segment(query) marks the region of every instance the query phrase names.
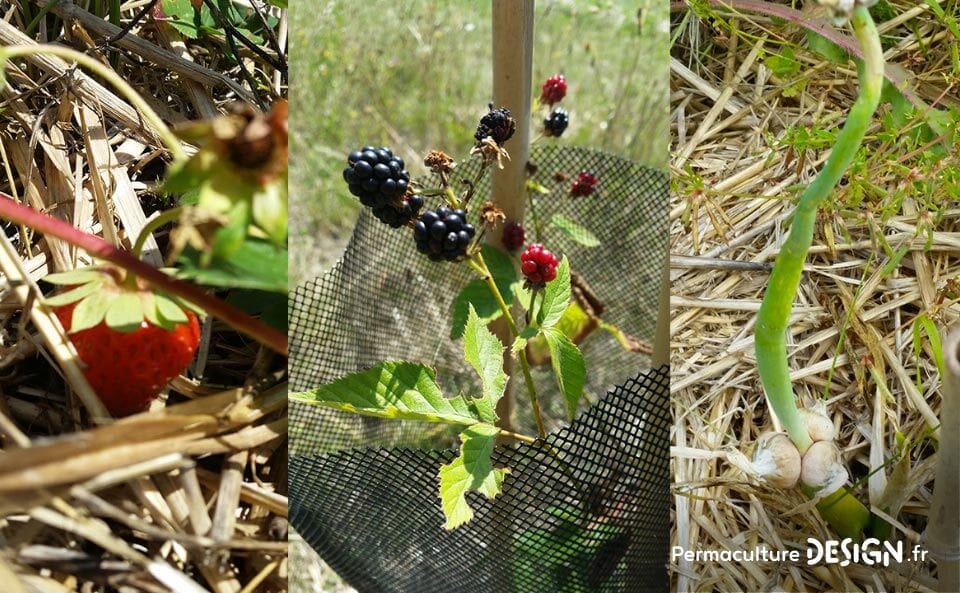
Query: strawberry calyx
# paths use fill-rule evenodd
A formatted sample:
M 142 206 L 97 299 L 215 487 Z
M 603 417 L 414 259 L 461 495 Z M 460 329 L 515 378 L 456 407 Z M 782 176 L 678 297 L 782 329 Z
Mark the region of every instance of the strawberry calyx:
M 172 331 L 179 325 L 188 323 L 188 310 L 201 315 L 203 311 L 177 296 L 147 288 L 141 280 L 121 269 L 113 266 L 103 265 L 50 274 L 43 278 L 49 283 L 64 287 L 51 296 L 45 297 L 44 302 L 49 306 L 55 308 L 74 305 L 69 333 L 74 334 L 96 326 L 102 322 L 108 327 L 121 333 L 134 332 L 148 324 Z

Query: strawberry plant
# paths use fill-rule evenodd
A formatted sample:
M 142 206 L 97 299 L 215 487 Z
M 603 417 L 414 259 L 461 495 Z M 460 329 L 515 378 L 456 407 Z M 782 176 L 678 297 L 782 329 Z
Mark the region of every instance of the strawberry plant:
M 174 207 L 156 214 L 127 245 L 115 245 L 22 204 L 7 194 L 0 196 L 0 217 L 85 250 L 95 260 L 92 266 L 50 273 L 44 279 L 58 288 L 43 303 L 60 322 L 75 349 L 84 376 L 108 412 L 118 417 L 142 411 L 192 361 L 200 339 L 200 317 L 214 316 L 279 353 L 286 355 L 285 316 L 277 315 L 275 309 L 286 310 L 286 186 L 287 152 L 286 103 L 279 100 L 268 114 L 259 114 L 246 107 L 237 107 L 227 116 L 182 127 L 175 133 L 200 148 L 189 159 L 177 137 L 140 96 L 110 69 L 82 54 L 61 47 L 40 45 L 0 47 L 0 67 L 26 55 L 46 54 L 72 60 L 108 81 L 136 107 L 173 156 L 166 179 L 156 190 L 180 199 Z M 167 268 L 157 269 L 140 259 L 147 240 L 158 229 L 171 227 Z M 238 287 L 261 295 L 256 299 L 231 299 L 230 290 Z M 265 313 L 260 320 L 230 303 L 230 299 L 255 313 Z M 228 301 L 215 296 L 209 289 L 227 291 Z

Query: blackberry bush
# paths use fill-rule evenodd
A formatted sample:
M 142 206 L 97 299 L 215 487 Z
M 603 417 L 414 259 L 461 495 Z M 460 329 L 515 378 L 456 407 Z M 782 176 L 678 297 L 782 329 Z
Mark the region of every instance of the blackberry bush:
M 564 109 L 557 106 L 544 120 L 544 128 L 546 136 L 560 137 L 568 127 L 569 121 L 569 113 Z
M 453 210 L 443 205 L 435 211 L 429 210 L 421 215 L 419 220 L 414 226 L 414 236 L 418 251 L 425 254 L 433 261 L 453 261 L 465 255 L 469 244 L 475 235 L 475 227 L 467 222 L 466 211 L 461 209 Z
M 348 155 L 348 165 L 343 172 L 343 178 L 348 183 L 349 191 L 360 199 L 363 205 L 372 208 L 382 208 L 397 202 L 399 197 L 406 195 L 410 179 L 409 174 L 404 168 L 404 160 L 394 155 L 388 147 L 375 148 L 371 146 L 365 146 L 352 152 Z

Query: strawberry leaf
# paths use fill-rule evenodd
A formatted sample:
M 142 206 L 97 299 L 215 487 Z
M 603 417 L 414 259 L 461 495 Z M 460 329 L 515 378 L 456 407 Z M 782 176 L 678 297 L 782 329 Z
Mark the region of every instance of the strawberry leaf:
M 44 299 L 47 305 L 53 307 L 57 307 L 76 302 L 93 293 L 98 291 L 101 283 L 91 282 L 79 286 L 68 291 L 47 297 Z
M 442 466 L 439 471 L 440 485 L 439 493 L 442 507 L 446 520 L 444 527 L 449 530 L 457 527 L 471 520 L 474 514 L 465 497 L 466 492 L 473 491 L 478 492 L 491 499 L 500 493 L 503 480 L 509 470 L 494 468 L 490 458 L 499 429 L 489 424 L 482 423 L 467 428 L 460 433 L 462 444 L 459 456 L 450 463 Z
M 76 333 L 96 326 L 103 321 L 112 299 L 110 294 L 103 291 L 96 291 L 79 302 L 73 311 L 71 322 L 70 333 Z
M 187 323 L 188 317 L 181 307 L 173 300 L 168 296 L 161 294 L 156 294 L 154 297 L 156 310 L 161 320 L 173 325 Z
M 74 285 L 85 284 L 89 282 L 102 282 L 104 275 L 102 271 L 96 268 L 82 268 L 64 272 L 54 273 L 46 275 L 43 280 L 49 283 L 59 285 Z
M 140 328 L 144 317 L 143 306 L 139 294 L 131 293 L 118 294 L 110 303 L 105 316 L 105 321 L 108 327 L 124 333 L 135 331 Z

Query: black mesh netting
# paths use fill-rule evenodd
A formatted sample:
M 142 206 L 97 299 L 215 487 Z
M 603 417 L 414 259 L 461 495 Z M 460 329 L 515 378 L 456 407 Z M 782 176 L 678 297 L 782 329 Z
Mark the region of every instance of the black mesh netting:
M 495 463 L 510 468 L 502 494 L 493 500 L 467 495 L 476 518 L 454 531 L 445 531 L 437 494 L 438 466 L 453 459 L 456 440 L 433 425 L 379 420 L 290 402 L 290 504 L 293 524 L 322 557 L 360 592 L 520 592 L 665 591 L 668 520 L 668 394 L 665 369 L 651 370 L 643 348 L 627 349 L 612 331 L 596 330 L 580 343 L 587 367 L 584 408 L 576 421 L 566 428 L 563 399 L 556 390 L 549 364 L 534 368 L 534 380 L 541 392 L 551 449 L 525 445 L 495 450 Z M 391 230 L 364 211 L 342 260 L 328 274 L 299 286 L 290 297 L 291 389 L 301 392 L 387 360 L 406 360 L 431 365 L 445 394 L 477 393 L 478 378 L 463 358 L 462 341 L 450 339 L 452 300 L 475 275 L 467 266 L 432 262 L 415 251 L 409 229 Z M 549 146 L 533 148 L 534 179 L 551 191 L 535 202 L 545 245 L 570 259 L 573 268 L 603 305 L 603 321 L 640 345 L 653 341 L 667 235 L 667 174 L 608 154 L 576 148 Z M 548 220 L 557 215 L 573 220 L 596 236 L 600 244 L 589 248 L 569 238 Z M 580 170 L 590 171 L 601 181 L 594 196 L 570 197 L 569 186 Z M 536 434 L 526 396 L 515 397 L 514 430 Z M 456 177 L 472 178 L 477 162 L 468 160 L 456 168 Z M 486 179 L 477 191 L 478 201 L 490 193 Z M 533 221 L 528 207 L 528 237 Z
M 504 481 L 502 494 L 492 501 L 480 496 L 467 495 L 475 519 L 451 532 L 443 529 L 444 518 L 437 501 L 437 470 L 456 456 L 454 450 L 354 449 L 334 453 L 294 456 L 290 462 L 290 515 L 292 524 L 333 568 L 360 592 L 448 593 L 507 592 L 630 592 L 667 590 L 666 565 L 669 526 L 668 441 L 671 418 L 668 406 L 668 376 L 665 369 L 655 369 L 616 388 L 569 426 L 549 435 L 546 441 L 553 449 L 526 445 L 495 449 L 494 464 L 512 469 Z

